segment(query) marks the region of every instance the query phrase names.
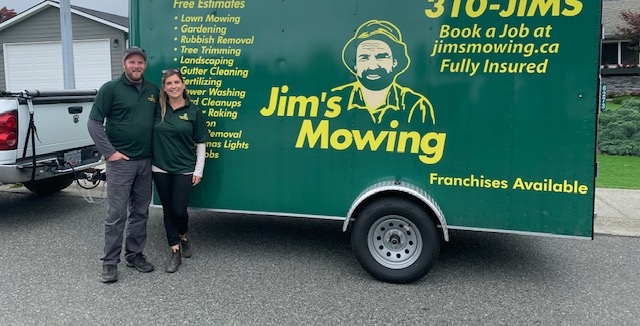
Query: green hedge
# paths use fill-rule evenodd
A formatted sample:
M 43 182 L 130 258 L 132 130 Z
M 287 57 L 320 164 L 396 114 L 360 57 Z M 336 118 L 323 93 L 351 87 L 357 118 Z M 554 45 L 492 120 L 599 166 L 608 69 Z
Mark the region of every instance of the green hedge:
M 599 117 L 598 146 L 600 152 L 612 155 L 640 156 L 640 97 L 633 97 L 624 100 L 619 108 L 614 111 L 605 111 L 601 113 Z
M 633 99 L 634 97 L 630 95 L 624 95 L 626 96 L 621 96 L 612 98 L 611 101 L 612 103 L 617 104 L 622 104 L 622 102 L 628 99 Z

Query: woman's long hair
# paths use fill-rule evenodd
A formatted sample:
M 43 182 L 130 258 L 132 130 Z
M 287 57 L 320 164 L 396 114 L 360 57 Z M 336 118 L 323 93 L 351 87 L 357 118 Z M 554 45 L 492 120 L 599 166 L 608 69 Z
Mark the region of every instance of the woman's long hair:
M 162 86 L 160 89 L 159 98 L 159 102 L 161 110 L 161 123 L 164 122 L 164 119 L 166 112 L 168 97 L 164 89 L 164 84 L 165 80 L 171 76 L 177 75 L 184 85 L 184 79 L 182 75 L 179 70 L 180 69 L 174 68 L 169 69 L 162 71 L 162 81 L 161 79 Z M 190 101 L 190 98 L 187 91 L 186 84 L 182 95 L 185 100 Z

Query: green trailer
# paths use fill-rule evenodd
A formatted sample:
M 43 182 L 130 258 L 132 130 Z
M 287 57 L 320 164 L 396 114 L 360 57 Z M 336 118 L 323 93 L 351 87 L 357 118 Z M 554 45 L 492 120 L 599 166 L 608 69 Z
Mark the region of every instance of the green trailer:
M 130 43 L 145 48 L 149 57 L 146 77 L 159 84 L 162 69 L 179 68 L 184 76 L 192 101 L 201 107 L 208 121 L 207 161 L 202 183 L 193 190 L 190 207 L 221 212 L 344 220 L 343 230 L 351 232 L 353 250 L 361 265 L 373 276 L 386 282 L 411 282 L 423 277 L 434 264 L 442 240 L 449 241 L 449 230 L 467 230 L 586 239 L 593 238 L 596 136 L 599 95 L 599 61 L 601 33 L 601 1 L 561 0 L 436 0 L 417 1 L 349 0 L 301 1 L 268 0 L 130 0 Z

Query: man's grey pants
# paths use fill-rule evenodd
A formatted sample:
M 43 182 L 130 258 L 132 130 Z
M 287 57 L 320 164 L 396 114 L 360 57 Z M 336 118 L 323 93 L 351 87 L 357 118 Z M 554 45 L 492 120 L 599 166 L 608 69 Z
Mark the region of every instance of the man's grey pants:
M 123 240 L 123 233 L 126 228 L 125 258 L 129 261 L 138 254 L 142 254 L 146 243 L 147 234 L 146 229 L 152 192 L 151 158 L 137 160 L 128 160 L 106 161 L 107 196 L 108 206 L 105 224 L 105 240 L 104 255 L 102 259 L 104 265 L 115 265 L 119 263 Z

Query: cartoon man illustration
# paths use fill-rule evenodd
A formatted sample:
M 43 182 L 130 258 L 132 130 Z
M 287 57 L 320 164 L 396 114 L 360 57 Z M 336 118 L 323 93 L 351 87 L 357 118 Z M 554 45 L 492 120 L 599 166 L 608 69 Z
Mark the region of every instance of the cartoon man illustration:
M 433 107 L 429 100 L 424 96 L 407 87 L 400 86 L 396 81 L 397 76 L 404 72 L 409 67 L 410 61 L 406 45 L 398 28 L 388 21 L 371 20 L 362 24 L 357 30 L 355 34 L 345 45 L 342 52 L 342 59 L 344 64 L 357 79 L 355 82 L 333 88 L 333 92 L 349 92 L 347 110 L 355 109 L 368 111 L 374 123 L 382 123 L 386 116 L 388 120 L 401 116 L 406 117 L 407 122 L 418 122 L 435 124 L 435 119 Z

